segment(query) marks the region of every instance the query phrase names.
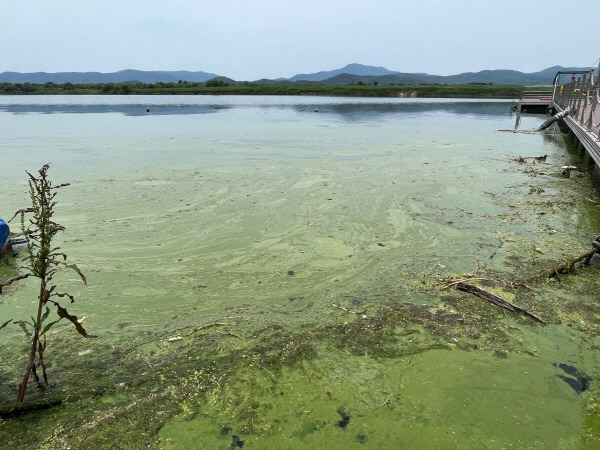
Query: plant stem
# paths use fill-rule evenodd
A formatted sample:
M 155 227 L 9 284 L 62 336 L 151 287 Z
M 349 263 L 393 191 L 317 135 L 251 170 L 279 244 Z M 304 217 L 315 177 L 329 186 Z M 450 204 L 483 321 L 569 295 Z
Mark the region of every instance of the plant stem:
M 48 225 L 48 220 L 46 208 L 48 202 L 46 197 L 45 180 L 43 175 L 42 178 L 41 189 L 39 190 L 40 200 L 39 222 L 40 236 L 40 251 L 36 257 L 39 270 L 38 276 L 40 279 L 40 290 L 38 298 L 38 308 L 36 320 L 34 324 L 34 333 L 32 338 L 30 355 L 26 370 L 22 381 L 19 387 L 19 392 L 17 402 L 23 402 L 25 394 L 28 384 L 35 362 L 36 353 L 40 351 L 38 346 L 39 336 L 41 329 L 41 320 L 45 296 L 46 296 L 46 280 L 47 256 L 46 248 L 50 246 L 47 240 L 49 236 L 46 233 Z
M 41 319 L 43 307 L 43 301 L 45 293 L 45 280 L 42 279 L 38 304 L 38 309 L 36 321 L 35 323 L 34 334 L 32 338 L 32 344 L 28 363 L 24 377 L 19 387 L 19 393 L 17 402 L 23 402 L 28 383 L 35 360 L 36 353 L 38 349 L 38 343 L 41 324 Z

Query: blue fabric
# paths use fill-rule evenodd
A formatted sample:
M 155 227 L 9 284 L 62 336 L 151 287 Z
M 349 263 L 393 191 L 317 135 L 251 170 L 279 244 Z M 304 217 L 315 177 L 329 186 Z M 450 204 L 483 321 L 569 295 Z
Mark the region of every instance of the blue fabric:
M 3 246 L 6 242 L 10 234 L 10 230 L 8 224 L 5 223 L 4 220 L 0 219 L 0 246 Z

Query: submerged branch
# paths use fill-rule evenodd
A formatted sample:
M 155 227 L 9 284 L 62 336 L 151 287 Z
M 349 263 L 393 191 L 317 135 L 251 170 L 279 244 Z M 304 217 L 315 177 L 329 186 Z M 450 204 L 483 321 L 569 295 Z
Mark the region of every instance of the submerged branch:
M 600 235 L 591 243 L 593 248 L 589 251 L 567 261 L 559 266 L 555 266 L 550 270 L 542 273 L 540 277 L 547 278 L 557 278 L 560 282 L 559 274 L 565 274 L 571 272 L 576 264 L 581 262 L 584 267 L 590 264 L 592 258 L 595 254 L 600 253 Z

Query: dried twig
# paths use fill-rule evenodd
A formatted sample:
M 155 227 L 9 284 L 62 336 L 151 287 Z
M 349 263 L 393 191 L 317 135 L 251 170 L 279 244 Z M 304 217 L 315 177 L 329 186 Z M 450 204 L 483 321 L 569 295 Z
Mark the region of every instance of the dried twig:
M 341 310 L 358 315 L 364 315 L 366 312 L 366 310 L 358 312 L 359 311 L 353 311 L 348 308 L 344 307 L 340 305 L 334 304 L 336 303 L 331 303 L 331 307 L 332 306 Z
M 218 326 L 224 326 L 228 325 L 227 323 L 219 322 L 214 322 L 210 323 L 198 328 L 196 328 L 188 334 L 188 336 L 194 334 L 199 331 L 202 330 Z
M 488 281 L 486 280 L 488 279 L 484 278 L 468 277 L 470 278 L 464 278 L 452 281 L 451 281 L 447 279 L 445 280 L 441 280 L 441 283 L 445 285 L 443 289 L 441 290 L 445 290 L 459 283 L 462 283 L 468 281 Z
M 377 408 L 381 408 L 383 406 L 390 403 L 389 402 L 389 401 L 394 394 L 393 393 L 389 395 L 384 401 L 384 402 L 380 404 Z

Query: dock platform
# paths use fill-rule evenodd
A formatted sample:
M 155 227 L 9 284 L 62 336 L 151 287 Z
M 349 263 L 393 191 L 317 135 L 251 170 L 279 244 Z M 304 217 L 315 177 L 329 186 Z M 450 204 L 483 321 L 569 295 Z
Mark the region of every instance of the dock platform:
M 554 91 L 553 86 L 526 86 L 523 90 L 522 98 L 519 102 L 518 107 L 519 112 L 528 113 L 546 113 L 551 109 L 553 101 L 553 93 Z

